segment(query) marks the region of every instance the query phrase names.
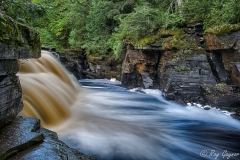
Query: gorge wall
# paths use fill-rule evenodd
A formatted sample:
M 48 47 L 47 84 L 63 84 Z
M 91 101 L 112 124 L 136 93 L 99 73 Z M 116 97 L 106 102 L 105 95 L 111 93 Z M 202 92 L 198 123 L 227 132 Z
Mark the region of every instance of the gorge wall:
M 122 76 L 122 85 L 130 88 L 134 87 L 153 88 L 157 88 L 161 89 L 164 97 L 169 100 L 173 100 L 183 104 L 196 102 L 195 103 L 207 104 L 219 107 L 231 107 L 239 116 L 240 95 L 239 89 L 240 85 L 239 80 L 240 67 L 239 63 L 240 51 L 240 31 L 220 36 L 208 33 L 204 34 L 202 23 L 195 23 L 193 24 L 189 24 L 182 29 L 174 30 L 160 30 L 155 37 L 149 37 L 139 41 L 138 45 L 129 44 L 127 48 L 126 57 L 123 63 Z
M 19 69 L 18 58 L 36 58 L 40 57 L 40 43 L 39 34 L 32 29 L 24 25 L 17 24 L 9 17 L 2 15 L 1 18 L 1 28 L 0 33 L 1 31 L 0 44 L 0 98 L 1 96 L 0 103 L 0 126 L 2 126 L 10 121 L 16 117 L 18 113 L 22 110 L 23 106 L 22 101 L 21 103 L 22 93 L 20 83 L 18 78 L 16 75 Z
M 175 101 L 185 105 L 188 103 L 199 103 L 205 105 L 210 105 L 233 111 L 239 116 L 240 112 L 240 89 L 240 31 L 219 35 L 208 33 L 204 33 L 202 22 L 195 22 L 197 23 L 188 24 L 180 29 L 173 30 L 169 29 L 161 29 L 155 36 L 145 37 L 135 44 L 128 43 L 125 53 L 117 60 L 110 56 L 106 58 L 93 57 L 94 55 L 82 53 L 84 56 L 83 70 L 81 72 L 84 78 L 115 78 L 121 81 L 123 86 L 129 88 L 134 88 L 138 87 L 147 88 L 153 88 L 162 90 L 163 95 L 166 99 Z

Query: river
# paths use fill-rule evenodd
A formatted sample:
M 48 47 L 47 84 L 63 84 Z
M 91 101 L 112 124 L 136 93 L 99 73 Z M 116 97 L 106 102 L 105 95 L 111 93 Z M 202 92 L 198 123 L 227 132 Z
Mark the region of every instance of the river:
M 218 159 L 240 159 L 240 121 L 236 120 L 216 109 L 205 110 L 194 106 L 182 106 L 173 102 L 165 100 L 161 95 L 161 91 L 152 89 L 135 89 L 129 90 L 121 87 L 119 81 L 110 81 L 106 79 L 90 80 L 74 80 L 49 53 L 42 53 L 43 59 L 35 60 L 21 60 L 21 69 L 19 73 L 20 81 L 23 88 L 24 115 L 40 118 L 44 126 L 58 133 L 60 139 L 70 146 L 86 154 L 91 155 L 103 160 L 163 160 Z M 32 70 L 29 69 L 31 65 L 36 68 Z

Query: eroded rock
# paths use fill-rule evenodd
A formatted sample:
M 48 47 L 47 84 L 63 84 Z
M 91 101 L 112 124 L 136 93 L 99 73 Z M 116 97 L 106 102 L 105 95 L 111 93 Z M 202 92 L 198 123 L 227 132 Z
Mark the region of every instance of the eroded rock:
M 150 88 L 157 87 L 158 85 L 158 80 L 157 71 L 159 60 L 161 55 L 161 51 L 143 50 L 136 49 L 133 47 L 129 46 L 126 55 L 125 60 L 123 63 L 122 75 L 122 79 L 121 81 L 123 86 L 130 88 L 141 87 L 146 88 Z
M 18 59 L 21 58 L 39 58 L 41 54 L 40 51 L 40 44 L 41 46 L 40 40 L 39 33 L 31 28 L 16 22 L 11 18 L 7 16 L 0 13 L 1 14 L 0 19 L 1 25 L 2 23 L 0 33 L 1 33 L 0 40 L 0 98 L 1 96 L 0 103 L 0 127 L 4 125 L 9 122 L 16 117 L 18 113 L 22 110 L 23 105 L 21 100 L 22 94 L 20 83 L 18 78 L 15 74 L 18 72 L 19 68 Z
M 0 148 L 0 159 L 3 160 L 7 159 L 12 160 L 16 159 L 27 160 L 86 160 L 97 160 L 97 159 L 86 155 L 75 150 L 69 147 L 64 143 L 58 139 L 58 137 L 56 133 L 49 130 L 45 129 L 40 126 L 40 121 L 37 119 L 27 117 L 23 117 L 19 116 L 19 117 L 15 118 L 11 123 L 4 127 L 0 129 L 0 139 L 1 143 Z

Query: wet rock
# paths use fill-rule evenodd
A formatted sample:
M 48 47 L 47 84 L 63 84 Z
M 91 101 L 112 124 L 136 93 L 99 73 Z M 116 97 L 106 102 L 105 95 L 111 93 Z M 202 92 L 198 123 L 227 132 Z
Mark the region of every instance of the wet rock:
M 222 82 L 227 83 L 227 81 L 228 81 L 230 77 L 228 76 L 230 76 L 226 69 L 225 69 L 223 60 L 222 59 L 222 54 L 221 52 L 217 52 L 215 51 L 211 53 L 208 56 L 208 60 L 211 67 L 211 69 L 218 82 Z
M 204 110 L 210 110 L 211 109 L 210 106 L 204 106 Z
M 87 62 L 88 64 L 86 68 L 85 76 L 88 77 L 92 77 L 92 75 L 87 73 L 92 73 L 96 76 L 93 77 L 102 78 L 106 78 L 108 79 L 115 78 L 118 80 L 122 79 L 121 78 L 122 65 L 125 53 L 124 55 L 124 53 L 118 58 L 116 58 L 115 55 L 108 55 L 100 58 L 95 56 L 96 55 L 87 54 Z
M 221 52 L 222 56 L 222 60 L 224 65 L 224 67 L 229 74 L 230 75 L 229 79 L 232 81 L 230 83 L 235 85 L 240 86 L 240 74 L 239 70 L 240 58 L 240 53 L 238 51 L 234 50 L 226 50 L 228 51 L 223 51 Z
M 235 89 L 235 87 L 229 86 L 219 86 L 203 85 L 202 88 L 204 93 L 204 97 L 211 106 L 224 107 L 234 107 L 239 106 L 240 102 L 240 92 L 237 92 Z
M 41 50 L 44 50 L 52 52 L 56 52 L 56 48 L 51 46 L 41 46 Z
M 69 147 L 57 138 L 58 137 L 56 133 L 46 129 L 40 127 L 40 121 L 37 119 L 26 117 L 18 117 L 11 122 L 11 123 L 0 129 L 0 135 L 1 133 L 0 139 L 1 143 L 0 148 L 0 159 L 8 159 L 12 160 L 16 159 L 29 160 L 29 159 L 34 160 L 34 159 L 39 160 L 65 160 L 69 159 L 74 160 L 96 160 L 96 158 L 91 157 L 77 151 Z
M 149 50 L 143 50 L 145 49 L 140 50 L 136 49 L 133 47 L 128 47 L 128 49 L 126 55 L 124 63 L 123 61 L 122 75 L 122 79 L 121 81 L 123 86 L 130 88 L 140 87 L 145 88 L 150 88 L 157 87 L 158 85 L 158 80 L 157 73 L 159 60 L 161 55 L 161 51 Z
M 29 118 L 23 117 L 19 117 L 14 120 L 8 125 L 0 129 L 0 139 L 1 143 L 0 148 L 0 159 L 7 159 L 17 153 L 21 151 L 25 150 L 31 146 L 44 140 L 43 134 L 35 132 L 39 126 L 40 125 L 40 121 L 36 119 Z
M 206 53 L 201 54 L 197 54 L 192 51 L 192 54 L 179 57 L 177 60 L 172 61 L 172 57 L 168 55 L 170 52 L 164 52 L 163 55 L 164 59 L 161 59 L 160 64 L 160 87 L 162 90 L 165 97 L 170 100 L 176 100 L 181 99 L 185 103 L 191 102 L 195 102 L 203 104 L 205 101 L 202 95 L 201 88 L 201 84 L 211 84 L 215 85 L 216 81 L 211 71 L 211 68 L 208 62 Z
M 231 49 L 239 50 L 240 48 L 240 31 L 223 36 L 218 36 L 214 34 L 207 34 L 204 36 L 206 43 L 208 51 L 209 50 L 227 50 L 233 50 Z
M 0 103 L 0 127 L 9 122 L 16 117 L 18 113 L 22 110 L 23 106 L 22 101 L 22 93 L 18 77 L 14 75 L 13 76 L 5 75 L 4 76 L 0 76 L 0 98 L 1 96 Z
M 0 46 L 0 98 L 1 96 L 0 103 L 0 127 L 9 122 L 16 117 L 18 113 L 22 110 L 23 105 L 21 101 L 22 93 L 18 77 L 15 75 L 19 69 L 18 58 L 39 58 L 41 54 L 40 51 L 40 44 L 41 46 L 40 40 L 39 33 L 31 28 L 24 25 L 16 22 L 6 15 L 3 15 L 0 13 L 5 25 L 1 25 Z

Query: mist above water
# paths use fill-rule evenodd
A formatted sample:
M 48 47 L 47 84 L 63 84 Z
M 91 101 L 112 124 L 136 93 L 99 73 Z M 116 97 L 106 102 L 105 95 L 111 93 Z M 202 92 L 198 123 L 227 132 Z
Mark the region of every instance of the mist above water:
M 101 159 L 107 159 L 166 160 L 207 159 L 214 159 L 215 157 L 210 154 L 213 150 L 220 155 L 217 159 L 223 159 L 222 154 L 226 149 L 230 153 L 240 153 L 240 122 L 213 109 L 208 111 L 192 106 L 186 107 L 162 99 L 160 90 L 141 90 L 141 92 L 130 91 L 121 87 L 115 82 L 104 80 L 83 80 L 79 81 L 82 87 L 69 75 L 53 57 L 49 52 L 43 52 L 42 57 L 38 60 L 20 60 L 21 70 L 18 74 L 20 79 L 23 90 L 23 95 L 24 109 L 23 114 L 40 118 L 43 124 L 49 128 L 57 132 L 61 140 L 62 140 L 70 146 L 84 153 L 98 157 Z M 203 151 L 207 151 L 206 155 L 199 154 Z M 240 155 L 232 158 L 230 159 L 239 159 Z

